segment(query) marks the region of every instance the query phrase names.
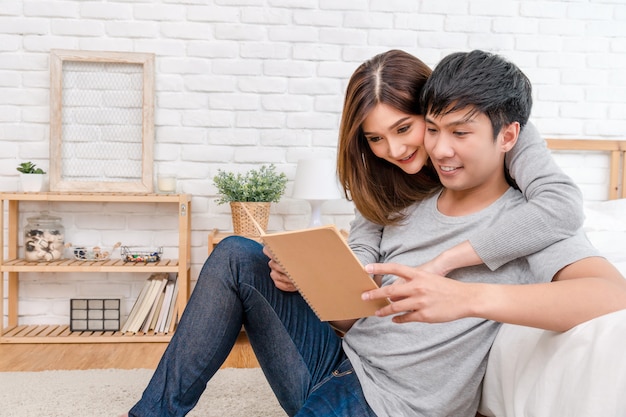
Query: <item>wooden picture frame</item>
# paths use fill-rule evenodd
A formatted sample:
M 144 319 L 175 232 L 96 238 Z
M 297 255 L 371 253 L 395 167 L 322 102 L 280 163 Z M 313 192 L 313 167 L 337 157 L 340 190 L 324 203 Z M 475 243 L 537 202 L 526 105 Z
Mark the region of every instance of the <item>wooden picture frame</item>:
M 105 192 L 153 192 L 154 94 L 154 54 L 148 53 L 51 50 L 50 59 L 50 191 Z

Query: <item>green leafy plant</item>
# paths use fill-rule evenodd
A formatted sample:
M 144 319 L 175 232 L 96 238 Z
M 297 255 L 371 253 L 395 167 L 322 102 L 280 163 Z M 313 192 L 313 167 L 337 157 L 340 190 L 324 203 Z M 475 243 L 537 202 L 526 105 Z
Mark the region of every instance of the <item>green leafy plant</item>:
M 269 166 L 263 165 L 258 170 L 252 169 L 244 174 L 228 172 L 219 169 L 213 181 L 221 197 L 215 201 L 221 204 L 232 202 L 278 202 L 285 191 L 287 179 L 286 174 L 276 172 L 275 166 L 271 163 Z
M 36 165 L 29 161 L 30 162 L 25 162 L 20 164 L 17 168 L 18 171 L 25 174 L 46 174 L 46 172 L 40 168 L 37 168 Z

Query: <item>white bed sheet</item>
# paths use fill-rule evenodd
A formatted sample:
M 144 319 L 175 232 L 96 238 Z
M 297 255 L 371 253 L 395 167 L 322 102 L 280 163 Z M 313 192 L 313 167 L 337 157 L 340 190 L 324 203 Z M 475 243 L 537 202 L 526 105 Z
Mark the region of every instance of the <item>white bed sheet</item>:
M 623 351 L 626 340 L 626 309 L 584 323 L 565 333 L 558 333 L 514 325 L 506 325 L 501 328 L 491 352 L 484 384 L 480 412 L 485 416 L 512 417 L 621 417 L 626 416 L 626 356 Z
M 560 333 L 513 325 L 503 325 L 492 347 L 484 383 L 480 412 L 486 416 L 509 417 L 562 417 L 583 416 L 626 417 L 626 314 L 624 310 L 603 316 L 582 324 L 567 332 Z M 593 245 L 626 276 L 626 199 L 585 204 L 585 230 Z

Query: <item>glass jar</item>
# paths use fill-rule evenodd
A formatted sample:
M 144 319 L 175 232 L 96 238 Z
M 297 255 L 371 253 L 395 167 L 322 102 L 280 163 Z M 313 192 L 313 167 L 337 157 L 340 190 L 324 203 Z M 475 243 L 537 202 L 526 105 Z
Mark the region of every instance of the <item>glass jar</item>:
M 25 230 L 24 246 L 25 250 L 25 259 L 28 261 L 38 261 L 43 262 L 57 260 L 63 258 L 64 246 L 64 238 L 65 232 L 60 217 L 51 216 L 44 212 L 39 216 L 29 217 Z

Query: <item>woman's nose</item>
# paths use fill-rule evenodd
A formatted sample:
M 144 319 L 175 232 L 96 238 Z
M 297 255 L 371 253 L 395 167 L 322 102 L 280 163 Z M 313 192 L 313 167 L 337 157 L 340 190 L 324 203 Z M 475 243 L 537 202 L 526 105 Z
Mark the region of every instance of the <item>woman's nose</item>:
M 399 140 L 395 138 L 388 138 L 388 147 L 389 145 L 388 153 L 391 158 L 397 159 L 403 157 L 406 149 L 406 146 Z

